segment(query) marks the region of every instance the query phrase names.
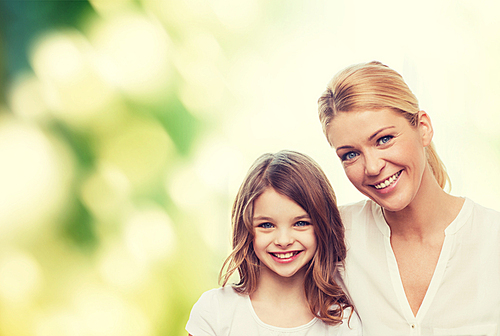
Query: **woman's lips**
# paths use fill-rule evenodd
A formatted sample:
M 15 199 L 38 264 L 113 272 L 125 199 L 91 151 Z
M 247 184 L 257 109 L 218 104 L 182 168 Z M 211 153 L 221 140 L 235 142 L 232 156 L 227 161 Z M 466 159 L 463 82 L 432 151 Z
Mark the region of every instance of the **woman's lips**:
M 398 178 L 400 175 L 402 171 L 403 170 L 399 171 L 384 181 L 381 182 L 377 184 L 373 185 L 376 189 L 382 189 L 387 187 L 394 183 Z

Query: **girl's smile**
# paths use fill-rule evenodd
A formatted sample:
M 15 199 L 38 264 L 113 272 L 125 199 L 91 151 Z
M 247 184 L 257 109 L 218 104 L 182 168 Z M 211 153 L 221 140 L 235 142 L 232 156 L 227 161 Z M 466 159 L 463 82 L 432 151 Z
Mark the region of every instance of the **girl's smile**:
M 269 187 L 254 201 L 254 209 L 253 224 L 255 232 L 254 243 L 254 251 L 263 266 L 262 271 L 269 270 L 282 277 L 292 277 L 302 270 L 309 262 L 315 254 L 317 244 L 313 226 L 310 218 L 306 211 L 288 197 L 281 194 Z
M 269 252 L 269 253 L 273 258 L 276 261 L 280 263 L 288 263 L 294 261 L 299 255 L 303 251 L 293 251 L 291 252 L 284 252 L 286 253 L 280 252 Z

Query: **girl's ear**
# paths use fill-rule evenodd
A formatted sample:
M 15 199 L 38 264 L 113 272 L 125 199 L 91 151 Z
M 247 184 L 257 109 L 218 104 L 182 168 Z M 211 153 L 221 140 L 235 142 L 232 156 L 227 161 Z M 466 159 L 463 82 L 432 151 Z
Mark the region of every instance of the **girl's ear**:
M 421 136 L 421 137 L 424 147 L 426 147 L 431 143 L 433 136 L 433 130 L 430 118 L 428 114 L 424 111 L 419 111 L 418 114 L 419 114 L 418 119 L 418 126 Z

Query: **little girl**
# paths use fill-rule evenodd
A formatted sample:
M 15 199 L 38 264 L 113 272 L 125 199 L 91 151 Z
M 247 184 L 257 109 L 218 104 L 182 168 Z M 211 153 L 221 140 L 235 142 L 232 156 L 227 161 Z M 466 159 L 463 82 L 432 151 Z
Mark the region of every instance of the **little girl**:
M 220 281 L 223 287 L 205 292 L 193 307 L 186 328 L 191 336 L 262 335 L 312 336 L 331 335 L 361 335 L 360 323 L 347 296 L 335 281 L 346 254 L 343 228 L 332 187 L 320 167 L 308 156 L 292 151 L 282 151 L 275 154 L 265 154 L 258 158 L 249 171 L 237 194 L 232 211 L 232 240 L 233 250 L 222 267 Z M 231 275 L 237 270 L 239 274 L 239 283 L 225 287 Z

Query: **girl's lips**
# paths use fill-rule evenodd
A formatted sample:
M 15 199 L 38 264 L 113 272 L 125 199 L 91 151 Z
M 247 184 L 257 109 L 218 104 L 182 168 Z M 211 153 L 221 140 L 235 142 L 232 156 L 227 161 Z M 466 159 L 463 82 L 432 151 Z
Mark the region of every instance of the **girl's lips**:
M 269 254 L 270 254 L 274 261 L 278 262 L 279 263 L 289 263 L 295 260 L 303 251 L 293 251 L 293 255 L 291 257 L 285 258 L 280 258 L 278 257 L 274 254 L 270 252 Z M 275 254 L 284 254 L 280 252 Z

